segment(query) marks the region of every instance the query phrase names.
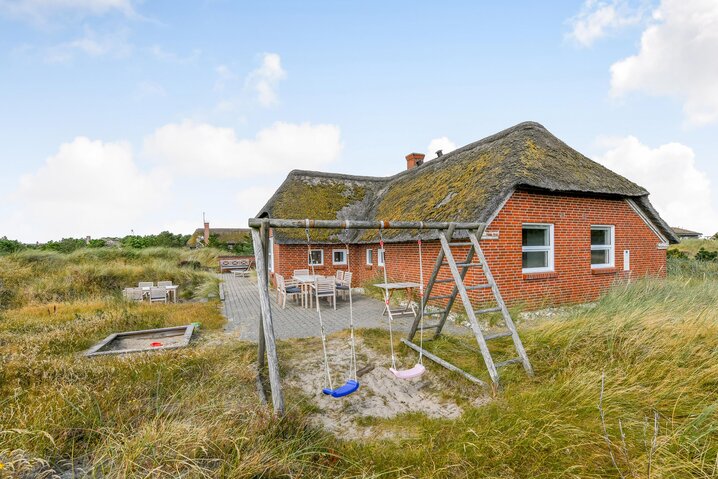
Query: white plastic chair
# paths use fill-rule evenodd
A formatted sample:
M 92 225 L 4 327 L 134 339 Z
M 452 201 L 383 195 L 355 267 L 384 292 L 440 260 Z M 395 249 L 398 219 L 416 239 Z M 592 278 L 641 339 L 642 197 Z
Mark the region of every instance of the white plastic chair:
M 352 278 L 353 272 L 344 272 L 343 278 L 341 282 L 337 284 L 336 289 L 341 292 L 344 297 L 347 297 L 348 293 L 352 286 Z
M 173 285 L 172 281 L 158 281 L 157 285 L 158 287 L 162 287 L 173 286 Z

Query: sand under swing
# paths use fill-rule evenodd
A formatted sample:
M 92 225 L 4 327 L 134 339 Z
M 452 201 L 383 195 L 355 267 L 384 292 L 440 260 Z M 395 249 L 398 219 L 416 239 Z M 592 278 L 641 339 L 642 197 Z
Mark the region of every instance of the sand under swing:
M 322 356 L 313 348 L 306 348 L 307 353 L 292 361 L 292 366 L 286 379 L 287 386 L 298 388 L 311 398 L 321 411 L 312 415 L 312 421 L 339 437 L 354 439 L 366 437 L 392 437 L 392 432 L 384 429 L 377 431 L 375 426 L 363 426 L 360 419 L 373 418 L 386 419 L 409 413 L 421 413 L 431 418 L 456 419 L 462 414 L 462 409 L 455 401 L 441 397 L 439 391 L 444 387 L 436 375 L 429 371 L 419 378 L 408 380 L 397 379 L 388 370 L 389 358 L 372 350 L 361 339 L 357 339 L 357 354 L 359 367 L 372 362 L 376 367 L 358 379 L 361 385 L 357 392 L 343 398 L 332 398 L 321 393 L 325 383 L 325 373 Z M 327 352 L 332 370 L 332 380 L 343 383 L 349 368 L 349 347 L 347 338 L 328 338 Z M 478 406 L 485 403 L 490 399 L 483 395 L 471 403 Z M 404 367 L 414 366 L 407 363 Z

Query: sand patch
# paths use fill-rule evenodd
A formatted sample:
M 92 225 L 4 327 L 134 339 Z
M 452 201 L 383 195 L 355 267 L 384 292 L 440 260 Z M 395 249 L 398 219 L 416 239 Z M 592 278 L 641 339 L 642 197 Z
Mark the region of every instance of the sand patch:
M 386 419 L 409 413 L 420 413 L 432 418 L 456 419 L 462 414 L 462 410 L 454 401 L 442 398 L 439 392 L 445 386 L 430 370 L 419 378 L 408 380 L 397 379 L 389 371 L 390 357 L 378 354 L 358 338 L 357 345 L 359 368 L 371 362 L 376 368 L 359 378 L 360 386 L 359 391 L 343 398 L 333 398 L 322 393 L 326 379 L 321 348 L 308 348 L 305 354 L 294 360 L 286 380 L 287 385 L 301 390 L 314 401 L 320 411 L 312 416 L 312 420 L 339 437 L 354 439 L 369 437 L 391 437 L 394 433 L 384 428 L 379 432 L 375 426 L 361 426 L 362 419 L 371 418 Z M 334 387 L 341 385 L 348 378 L 349 364 L 349 347 L 347 338 L 329 338 L 327 348 Z M 399 368 L 411 368 L 413 364 L 398 364 Z M 486 402 L 486 398 L 481 398 L 482 404 Z

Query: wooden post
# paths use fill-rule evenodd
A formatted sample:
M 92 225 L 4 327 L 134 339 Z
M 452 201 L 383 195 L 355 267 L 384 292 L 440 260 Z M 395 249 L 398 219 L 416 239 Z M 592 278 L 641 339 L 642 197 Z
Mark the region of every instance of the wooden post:
M 266 352 L 273 406 L 275 413 L 281 416 L 284 414 L 284 404 L 274 332 L 271 313 L 271 309 L 268 285 L 269 278 L 268 271 L 268 265 L 265 256 L 266 247 L 263 243 L 260 233 L 256 228 L 252 228 L 252 237 L 256 260 L 257 281 L 259 293 L 263 332 L 264 334 Z

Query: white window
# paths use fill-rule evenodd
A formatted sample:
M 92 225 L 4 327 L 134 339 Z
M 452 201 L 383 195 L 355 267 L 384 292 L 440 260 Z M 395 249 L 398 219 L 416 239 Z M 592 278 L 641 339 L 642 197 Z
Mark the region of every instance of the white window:
M 308 264 L 316 266 L 323 266 L 324 262 L 324 250 L 310 250 L 309 255 Z
M 373 250 L 371 249 L 366 249 L 366 264 L 368 265 L 372 265 L 373 263 Z
M 545 272 L 550 272 L 554 270 L 554 233 L 552 224 L 524 224 L 522 228 L 522 271 L 526 273 Z
M 384 267 L 385 264 L 384 259 L 384 253 L 385 253 L 384 249 L 378 249 L 377 260 L 377 262 L 378 266 L 383 267 Z
M 614 226 L 606 225 L 593 225 L 591 228 L 591 268 L 607 268 L 614 267 L 615 263 L 615 254 L 614 245 L 615 241 L 614 234 Z
M 332 265 L 347 265 L 347 249 L 338 249 L 340 250 L 335 249 L 332 253 Z
M 269 238 L 268 253 L 268 268 L 270 272 L 274 272 L 274 257 L 273 253 L 274 241 L 273 236 Z

